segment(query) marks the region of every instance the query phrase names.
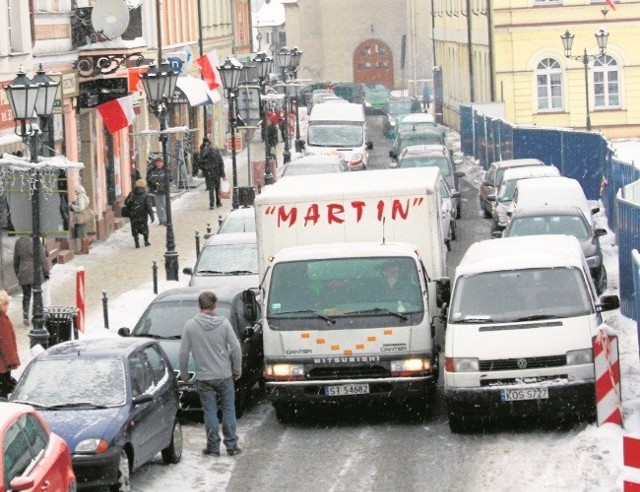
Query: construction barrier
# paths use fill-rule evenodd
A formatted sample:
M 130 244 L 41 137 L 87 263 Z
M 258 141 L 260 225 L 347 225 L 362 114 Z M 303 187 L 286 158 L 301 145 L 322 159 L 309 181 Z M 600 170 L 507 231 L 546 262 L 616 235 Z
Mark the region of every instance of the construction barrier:
M 623 422 L 621 406 L 620 381 L 620 371 L 618 345 L 618 338 L 608 332 L 607 328 L 601 326 L 598 330 L 598 334 L 592 339 L 595 370 L 596 388 L 597 418 L 599 426 L 608 422 L 622 426 Z
M 78 311 L 77 314 L 77 329 L 82 332 L 84 332 L 85 316 L 85 272 L 84 267 L 78 267 L 76 274 L 76 307 Z
M 624 492 L 640 492 L 640 439 L 626 436 L 623 439 L 623 455 L 625 470 L 625 475 L 629 479 L 624 481 Z

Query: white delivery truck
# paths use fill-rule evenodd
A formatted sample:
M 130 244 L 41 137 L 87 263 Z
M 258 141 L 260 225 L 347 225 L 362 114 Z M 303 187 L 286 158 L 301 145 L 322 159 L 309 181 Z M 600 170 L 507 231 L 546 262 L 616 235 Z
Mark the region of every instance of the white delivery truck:
M 279 421 L 289 421 L 298 406 L 315 401 L 365 399 L 394 399 L 417 411 L 426 410 L 429 397 L 433 394 L 438 373 L 438 348 L 435 343 L 436 296 L 441 294 L 436 286 L 448 287 L 446 276 L 446 251 L 440 227 L 439 170 L 434 167 L 335 175 L 294 176 L 265 188 L 255 201 L 256 225 L 263 305 L 263 335 L 267 396 L 273 402 Z
M 468 250 L 457 268 L 448 313 L 445 347 L 444 380 L 449 424 L 452 432 L 464 432 L 491 418 L 541 416 L 551 419 L 595 416 L 595 374 L 591 339 L 601 321 L 601 312 L 618 308 L 619 301 L 616 295 L 605 295 L 598 299 L 581 246 L 576 237 L 546 235 L 505 238 L 476 242 Z
M 347 103 L 325 102 L 327 103 L 315 104 L 309 117 L 305 150 L 308 155 L 339 155 L 348 163 L 349 169 L 354 171 L 366 169 L 369 157 L 369 152 L 373 147 L 372 141 L 366 141 L 366 122 L 363 108 L 361 104 Z

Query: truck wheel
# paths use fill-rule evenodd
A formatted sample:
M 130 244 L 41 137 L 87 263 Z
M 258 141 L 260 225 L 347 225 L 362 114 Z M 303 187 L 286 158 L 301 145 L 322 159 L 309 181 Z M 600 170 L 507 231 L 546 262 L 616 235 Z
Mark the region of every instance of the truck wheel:
M 296 408 L 288 404 L 279 403 L 274 405 L 277 421 L 282 424 L 286 424 L 293 423 L 295 419 L 296 415 Z
M 457 434 L 467 433 L 471 430 L 472 426 L 470 421 L 471 417 L 464 417 L 449 410 L 448 411 L 448 419 L 449 427 L 452 433 Z
M 413 423 L 420 423 L 430 416 L 432 408 L 431 409 L 430 401 L 427 395 L 423 396 L 415 397 L 406 400 L 402 405 L 405 416 Z

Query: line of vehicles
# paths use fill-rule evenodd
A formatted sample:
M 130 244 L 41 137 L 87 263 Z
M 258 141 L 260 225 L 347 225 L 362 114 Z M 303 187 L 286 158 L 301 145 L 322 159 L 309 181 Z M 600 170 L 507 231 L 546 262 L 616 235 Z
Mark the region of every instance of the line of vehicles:
M 390 402 L 411 416 L 428 416 L 441 373 L 451 432 L 468 432 L 495 418 L 552 415 L 562 419 L 594 418 L 595 388 L 591 335 L 602 321 L 602 313 L 620 306 L 617 296 L 603 294 L 607 278 L 597 240 L 605 231 L 594 228 L 592 214 L 597 212 L 574 180 L 560 176 L 558 170 L 539 161 L 503 161 L 493 164 L 481 187 L 480 210 L 496 222 L 491 238 L 471 245 L 451 280 L 447 275 L 447 253 L 461 212 L 458 171 L 440 131 L 416 114 L 399 119 L 390 169 L 365 171 L 369 148 L 362 105 L 324 101 L 311 112 L 306 157 L 300 160 L 301 172 L 286 173 L 256 197 L 254 205 L 233 210 L 204 245 L 194 266 L 185 268 L 191 286 L 165 291 L 155 298 L 132 329 L 120 328 L 118 338 L 73 340 L 52 347 L 30 362 L 11 397 L 17 417 L 13 433 L 34 449 L 14 453 L 15 465 L 3 469 L 14 490 L 28 490 L 39 483 L 32 472 L 43 463 L 23 422 L 26 417 L 40 424 L 37 434 L 63 437 L 43 439 L 58 450 L 47 455 L 70 453 L 70 462 L 58 458 L 56 490 L 72 490 L 85 485 L 106 485 L 112 490 L 127 490 L 130 472 L 160 453 L 167 464 L 178 462 L 182 453 L 182 418 L 201 418 L 201 406 L 192 381 L 177 380 L 177 351 L 185 322 L 197 313 L 197 296 L 204 287 L 217 292 L 219 313 L 229 319 L 243 348 L 243 375 L 236 385 L 236 412 L 241 417 L 256 385 L 263 389 L 281 423 L 293 422 L 311 405 Z M 326 161 L 343 163 L 341 171 L 325 172 Z M 409 133 L 437 139 L 438 143 L 405 136 Z M 64 387 L 50 384 L 51 379 L 69 383 Z M 501 223 L 499 204 L 508 220 Z

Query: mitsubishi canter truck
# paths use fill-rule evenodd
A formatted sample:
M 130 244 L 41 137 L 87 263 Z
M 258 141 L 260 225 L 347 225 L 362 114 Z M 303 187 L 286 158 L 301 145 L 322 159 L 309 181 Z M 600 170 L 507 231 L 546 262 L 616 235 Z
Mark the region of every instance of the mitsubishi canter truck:
M 438 348 L 435 342 L 436 298 L 447 286 L 445 256 L 446 252 L 440 225 L 439 171 L 434 167 L 393 171 L 372 171 L 341 175 L 339 180 L 327 175 L 294 176 L 266 188 L 255 200 L 262 304 L 266 391 L 281 422 L 292 420 L 298 408 L 313 402 L 339 402 L 377 400 L 390 400 L 403 404 L 413 413 L 424 414 L 434 392 L 438 374 Z
M 472 245 L 457 268 L 448 311 L 445 345 L 444 381 L 449 425 L 452 432 L 464 432 L 472 429 L 486 420 L 509 416 L 522 417 L 531 415 L 551 419 L 594 418 L 596 409 L 595 375 L 591 338 L 602 321 L 600 313 L 619 307 L 618 296 L 606 295 L 598 299 L 580 244 L 575 237 L 550 235 L 518 237 L 480 241 Z

